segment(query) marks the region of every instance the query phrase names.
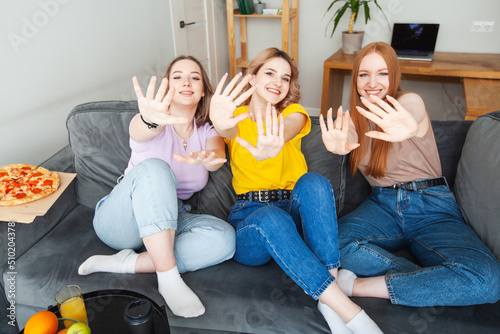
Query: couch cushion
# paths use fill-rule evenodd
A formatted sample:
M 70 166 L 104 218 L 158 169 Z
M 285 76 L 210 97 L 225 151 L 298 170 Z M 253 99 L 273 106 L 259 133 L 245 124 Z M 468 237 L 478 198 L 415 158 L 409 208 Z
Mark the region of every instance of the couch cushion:
M 433 120 L 432 125 L 441 163 L 443 176 L 445 176 L 449 186 L 450 186 L 453 190 L 457 171 L 457 167 L 461 156 L 463 146 L 469 129 L 473 122 L 472 121 L 456 120 Z
M 69 135 L 69 142 L 74 154 L 74 166 L 77 174 L 78 188 L 78 202 L 94 209 L 97 202 L 111 191 L 116 184 L 116 180 L 123 172 L 127 166 L 131 151 L 129 145 L 129 124 L 134 115 L 138 113 L 137 101 L 122 102 L 118 100 L 108 102 L 94 102 L 80 105 L 74 108 L 69 115 L 66 123 Z
M 316 172 L 326 177 L 330 182 L 334 191 L 337 214 L 338 214 L 343 210 L 345 199 L 345 188 L 346 178 L 345 165 L 347 162 L 347 157 L 330 153 L 325 147 L 322 140 L 321 131 L 319 123 L 319 117 L 313 116 L 311 119 L 311 130 L 309 134 L 305 136 L 302 142 L 302 148 L 308 167 L 308 172 Z
M 236 194 L 232 185 L 232 174 L 228 157 L 228 161 L 220 168 L 216 171 L 209 174 L 209 179 L 206 186 L 198 193 L 196 208 L 197 212 L 208 214 L 212 215 L 224 220 L 227 220 L 231 207 L 236 201 Z M 226 149 L 226 157 L 228 155 Z
M 499 176 L 500 156 L 500 110 L 480 117 L 474 122 L 469 131 L 463 148 L 462 155 L 458 167 L 455 185 L 455 193 L 466 222 L 474 229 L 481 239 L 492 251 L 500 261 L 500 221 L 498 217 L 500 213 L 500 180 Z

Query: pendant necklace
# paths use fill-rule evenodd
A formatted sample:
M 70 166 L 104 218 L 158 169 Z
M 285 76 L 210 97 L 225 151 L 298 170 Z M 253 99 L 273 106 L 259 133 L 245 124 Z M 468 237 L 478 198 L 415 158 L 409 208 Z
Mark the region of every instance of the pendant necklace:
M 183 143 L 184 150 L 186 151 L 187 147 L 187 140 L 184 140 Z

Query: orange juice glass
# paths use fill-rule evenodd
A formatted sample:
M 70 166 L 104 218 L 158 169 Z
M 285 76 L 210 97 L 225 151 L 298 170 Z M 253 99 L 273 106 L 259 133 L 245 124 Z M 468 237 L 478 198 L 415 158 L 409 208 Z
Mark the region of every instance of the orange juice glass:
M 79 321 L 88 325 L 88 320 L 83 297 L 80 287 L 76 285 L 69 285 L 62 288 L 56 293 L 55 298 L 62 318 L 66 318 L 73 319 Z M 67 329 L 69 327 L 76 322 L 65 320 L 64 324 Z

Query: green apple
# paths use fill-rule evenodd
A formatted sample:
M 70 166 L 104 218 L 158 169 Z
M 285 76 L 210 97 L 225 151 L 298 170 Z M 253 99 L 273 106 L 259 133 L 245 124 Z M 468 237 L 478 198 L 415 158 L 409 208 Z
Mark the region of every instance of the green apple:
M 67 334 L 91 334 L 91 330 L 90 327 L 83 323 L 79 323 L 76 323 L 70 326 L 67 332 Z

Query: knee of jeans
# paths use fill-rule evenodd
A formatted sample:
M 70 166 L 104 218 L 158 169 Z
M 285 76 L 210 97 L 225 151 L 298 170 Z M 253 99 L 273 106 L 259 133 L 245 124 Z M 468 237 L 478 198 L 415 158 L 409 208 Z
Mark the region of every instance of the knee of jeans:
M 315 172 L 309 172 L 307 173 L 302 175 L 299 179 L 296 184 L 300 184 L 305 183 L 309 185 L 322 186 L 327 186 L 331 187 L 330 183 L 327 178 L 320 174 Z
M 348 246 L 349 244 L 354 243 L 355 243 L 355 241 L 349 238 L 342 238 L 339 233 L 338 240 L 339 249 L 342 249 Z
M 500 300 L 500 263 L 495 259 L 491 259 L 488 261 L 478 261 L 478 263 L 482 263 L 478 269 L 474 282 L 471 283 L 477 291 L 483 291 L 484 303 L 494 303 Z
M 291 227 L 296 229 L 295 224 L 292 219 L 290 215 L 283 210 L 272 206 L 266 206 L 258 209 L 253 212 L 247 219 L 254 225 L 265 232 L 272 233 L 282 233 L 287 227 Z
M 236 234 L 234 228 L 226 222 L 221 221 L 221 224 L 217 225 L 213 230 L 212 235 L 210 239 L 213 244 L 218 246 L 213 250 L 218 253 L 218 257 L 223 261 L 230 259 L 234 256 L 235 251 L 236 247 Z
M 342 219 L 339 219 L 338 224 L 338 238 L 339 248 L 343 248 L 347 246 L 352 243 L 357 245 L 359 241 L 353 234 L 354 234 L 352 228 L 347 224 L 342 224 Z
M 464 286 L 457 285 L 456 288 L 462 292 L 468 294 L 471 298 L 475 298 L 474 302 L 478 304 L 487 303 L 494 303 L 500 300 L 500 280 L 497 278 L 500 277 L 500 264 L 496 261 L 491 261 L 491 259 L 484 259 L 483 261 L 479 261 L 469 264 L 454 262 L 447 264 L 446 267 L 451 270 L 465 282 Z
M 151 158 L 144 160 L 137 165 L 138 166 L 142 166 L 142 168 L 146 168 L 149 171 L 158 171 L 162 172 L 167 170 L 171 170 L 171 168 L 167 162 L 161 159 L 157 158 Z
M 307 191 L 313 192 L 314 194 L 313 198 L 316 198 L 322 194 L 330 195 L 334 193 L 331 185 L 328 179 L 322 175 L 318 173 L 314 172 L 310 172 L 301 176 L 295 185 L 294 189 L 298 190 L 307 189 Z
M 349 255 L 355 252 L 359 249 L 360 243 L 356 240 L 351 240 L 339 237 L 338 240 L 339 246 L 339 250 L 341 258 L 347 257 Z
M 170 166 L 166 161 L 156 158 L 150 158 L 141 162 L 137 166 L 144 170 L 144 171 L 150 175 L 154 175 L 160 180 L 171 180 L 175 183 L 177 188 L 177 182 L 173 171 Z

